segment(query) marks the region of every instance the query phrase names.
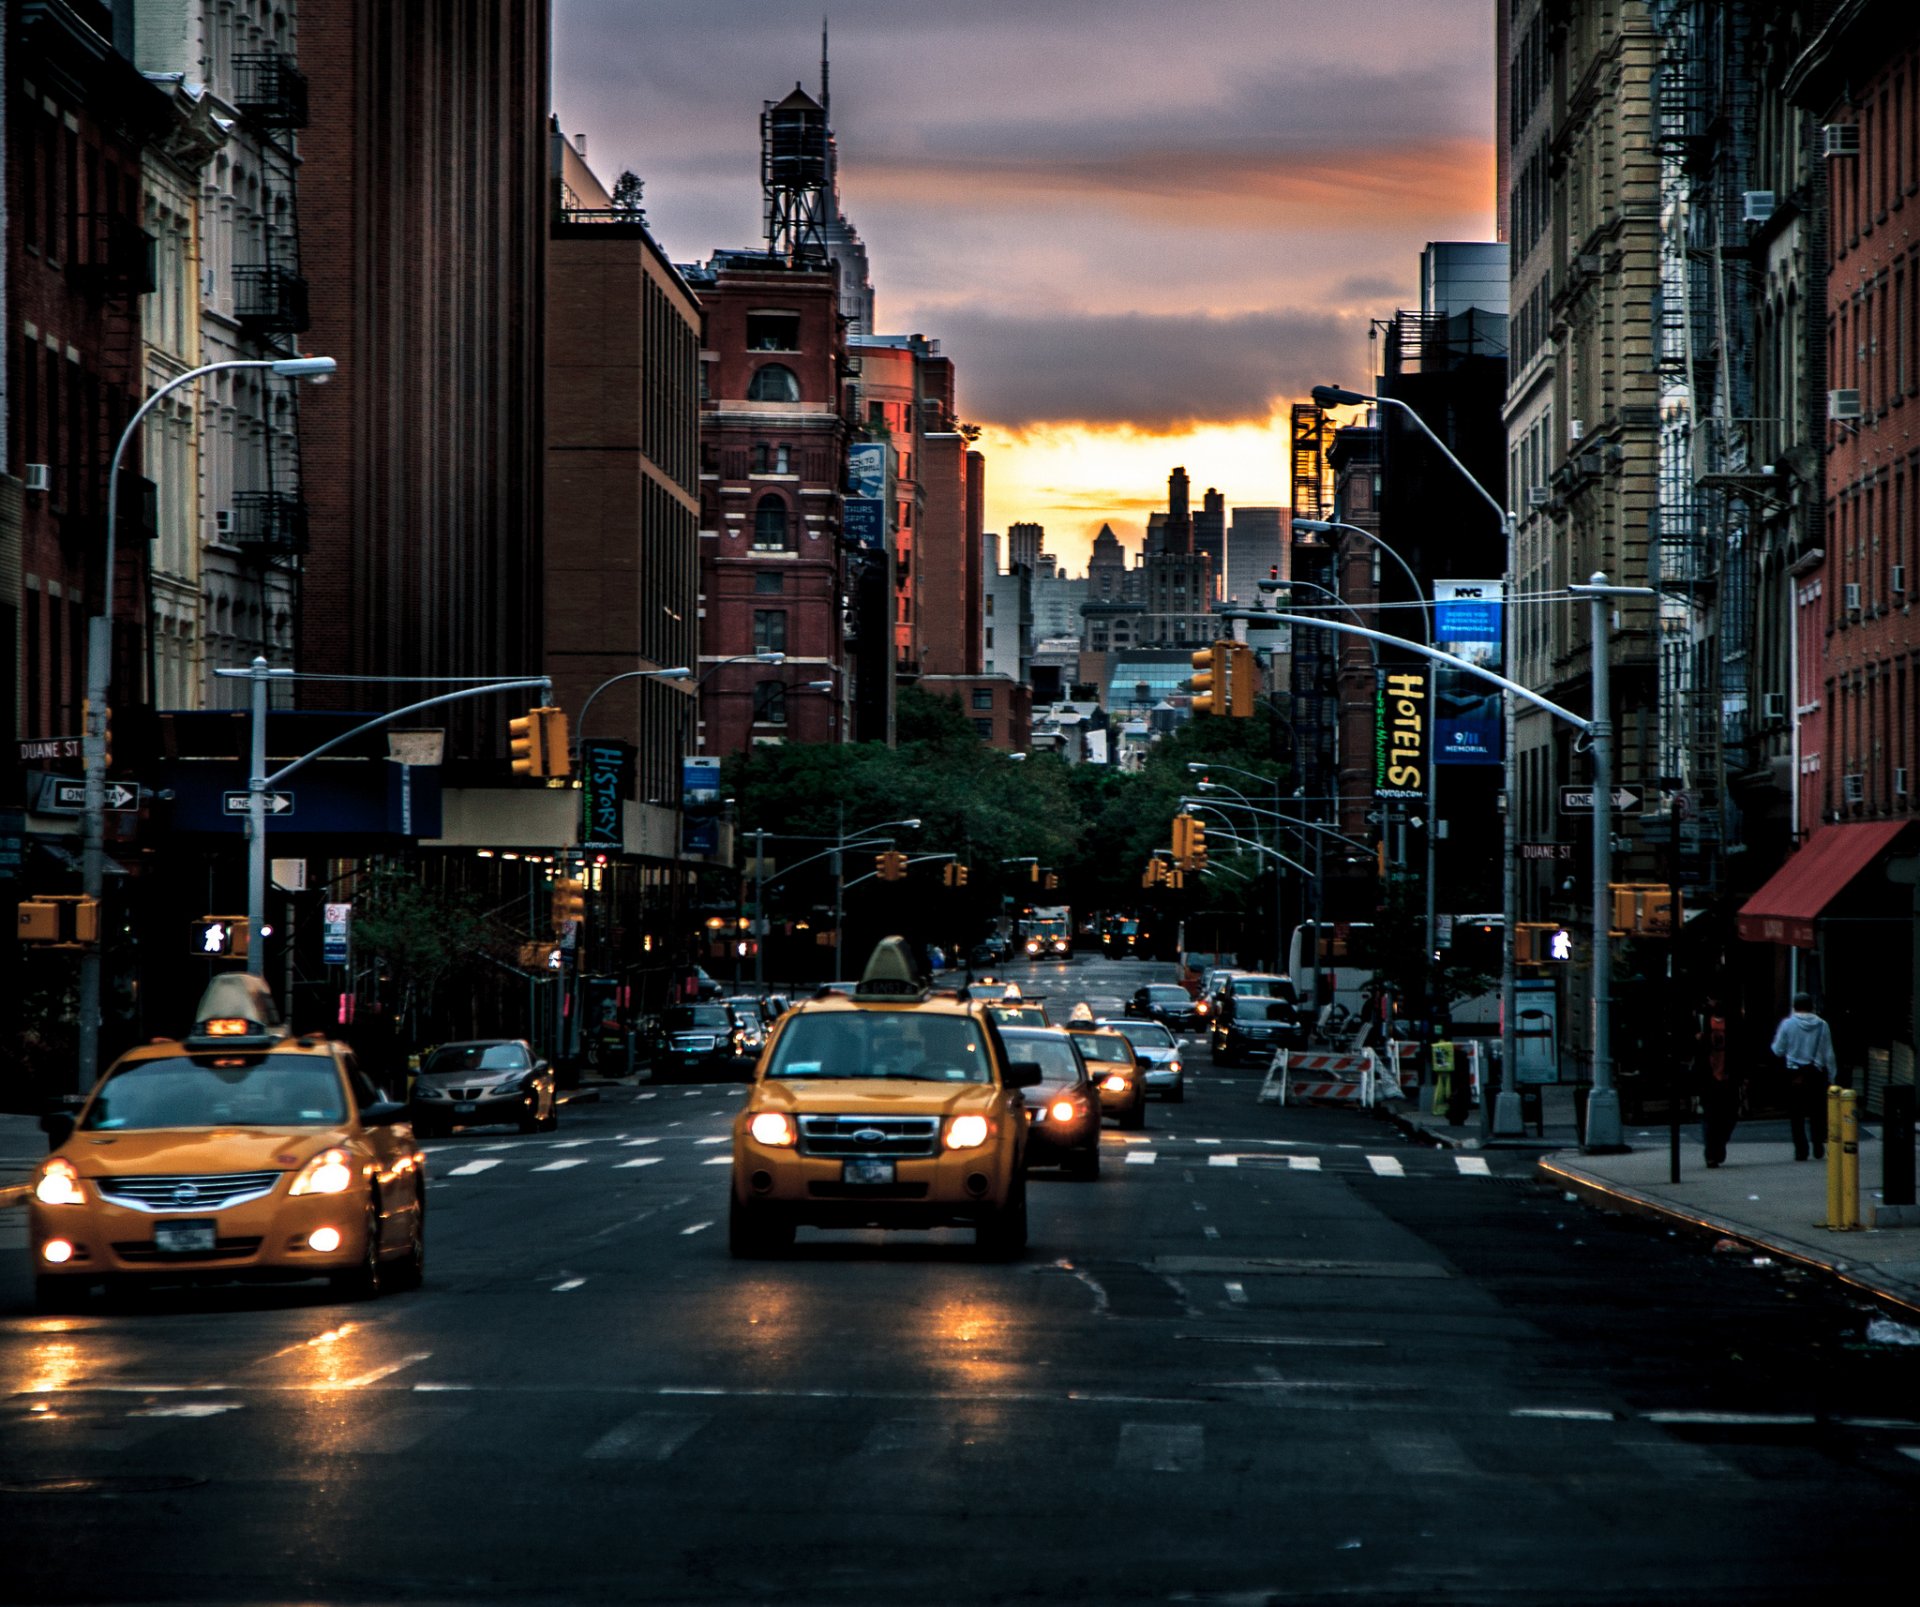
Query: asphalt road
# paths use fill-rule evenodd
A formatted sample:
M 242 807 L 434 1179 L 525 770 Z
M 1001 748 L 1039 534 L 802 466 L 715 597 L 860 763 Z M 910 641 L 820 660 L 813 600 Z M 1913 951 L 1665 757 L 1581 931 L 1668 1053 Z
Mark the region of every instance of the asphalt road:
M 737 1089 L 651 1087 L 566 1111 L 554 1135 L 479 1132 L 431 1145 L 431 1252 L 425 1289 L 355 1306 L 310 1289 L 162 1293 L 68 1319 L 32 1316 L 17 1212 L 0 1263 L 0 1598 L 11 1601 L 579 1601 L 853 1603 L 1192 1601 L 1804 1602 L 1884 1579 L 1913 1585 L 1913 1514 L 1920 1509 L 1920 1350 L 1867 1342 L 1870 1313 L 1817 1279 L 1581 1206 L 1534 1182 L 1527 1156 L 1463 1157 L 1414 1146 L 1363 1112 L 1261 1107 L 1255 1072 L 1214 1072 L 1199 1049 L 1186 1105 L 1154 1107 L 1144 1134 L 1110 1132 L 1099 1182 L 1034 1179 L 1032 1251 L 1014 1266 L 978 1263 L 963 1235 L 810 1234 L 786 1261 L 733 1263 L 725 1248 L 726 1126 Z M 1144 964 L 1084 962 L 1017 972 L 1062 1002 L 1167 974 Z

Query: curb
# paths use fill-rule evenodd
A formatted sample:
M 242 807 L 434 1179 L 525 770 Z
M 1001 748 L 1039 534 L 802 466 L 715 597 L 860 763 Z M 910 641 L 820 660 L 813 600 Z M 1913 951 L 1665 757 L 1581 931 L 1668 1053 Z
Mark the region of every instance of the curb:
M 32 1184 L 0 1186 L 0 1209 L 19 1204 L 24 1204 L 32 1192 Z
M 1555 1164 L 1554 1157 L 1542 1157 L 1536 1168 L 1541 1179 L 1572 1192 L 1591 1203 L 1624 1213 L 1676 1223 L 1698 1233 L 1728 1238 L 1828 1276 L 1875 1301 L 1892 1307 L 1909 1317 L 1920 1316 L 1920 1291 L 1903 1294 L 1866 1280 L 1845 1263 L 1823 1257 L 1803 1247 L 1774 1239 L 1727 1219 L 1688 1210 Z
M 1390 1122 L 1406 1135 L 1428 1142 L 1440 1148 L 1481 1152 L 1496 1150 L 1512 1152 L 1536 1151 L 1546 1155 L 1564 1149 L 1564 1144 L 1557 1140 L 1521 1137 L 1484 1139 L 1477 1136 L 1456 1136 L 1421 1123 L 1404 1114 L 1379 1107 Z M 1464 1135 L 1474 1124 L 1464 1124 L 1460 1132 Z

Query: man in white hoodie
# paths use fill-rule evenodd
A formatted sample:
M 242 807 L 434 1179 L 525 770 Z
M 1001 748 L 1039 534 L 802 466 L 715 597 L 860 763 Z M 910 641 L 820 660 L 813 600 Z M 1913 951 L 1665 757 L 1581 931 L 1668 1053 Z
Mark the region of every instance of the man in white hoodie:
M 1808 1159 L 1810 1139 L 1813 1158 L 1823 1157 L 1826 1138 L 1827 1087 L 1839 1077 L 1829 1025 L 1813 1011 L 1811 996 L 1805 992 L 1794 995 L 1793 1011 L 1779 1023 L 1771 1044 L 1771 1051 L 1786 1063 L 1786 1102 L 1796 1162 Z

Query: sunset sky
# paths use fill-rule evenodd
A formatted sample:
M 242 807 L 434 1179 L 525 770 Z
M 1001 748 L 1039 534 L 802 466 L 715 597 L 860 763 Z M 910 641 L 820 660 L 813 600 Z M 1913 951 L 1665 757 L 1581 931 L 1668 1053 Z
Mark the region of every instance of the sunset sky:
M 1315 382 L 1363 383 L 1370 370 L 1369 320 L 1417 303 L 1418 254 L 1426 241 L 1493 237 L 1493 0 L 1187 0 L 978 0 L 966 6 L 909 0 L 834 0 L 831 93 L 845 211 L 868 244 L 881 331 L 936 336 L 956 364 L 961 415 L 984 427 L 990 530 L 1034 518 L 1075 571 L 1103 519 L 1133 546 L 1175 463 L 1236 505 L 1286 502 L 1285 409 Z M 798 81 L 818 95 L 821 6 L 777 0 L 555 0 L 554 101 L 564 129 L 587 135 L 589 163 L 609 182 L 625 167 L 642 175 L 650 227 L 677 262 L 761 242 L 757 115 Z

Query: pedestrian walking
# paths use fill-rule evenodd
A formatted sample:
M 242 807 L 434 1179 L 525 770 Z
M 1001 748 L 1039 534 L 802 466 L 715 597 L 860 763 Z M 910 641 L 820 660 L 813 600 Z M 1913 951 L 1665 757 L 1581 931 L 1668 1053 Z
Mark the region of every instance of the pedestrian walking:
M 1727 1157 L 1727 1146 L 1739 1118 L 1739 1087 L 1728 1058 L 1728 1022 L 1719 998 L 1709 994 L 1701 1014 L 1696 1039 L 1700 1079 L 1705 1165 L 1710 1169 L 1721 1167 Z
M 1771 1044 L 1771 1052 L 1786 1062 L 1786 1101 L 1795 1161 L 1822 1157 L 1828 1135 L 1826 1128 L 1827 1088 L 1839 1077 L 1829 1025 L 1814 1011 L 1812 997 L 1804 992 L 1794 995 L 1792 1012 L 1779 1023 Z

